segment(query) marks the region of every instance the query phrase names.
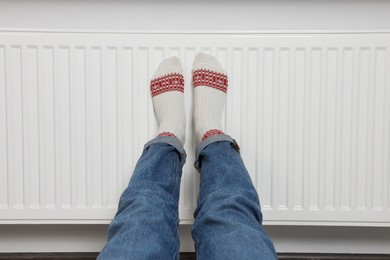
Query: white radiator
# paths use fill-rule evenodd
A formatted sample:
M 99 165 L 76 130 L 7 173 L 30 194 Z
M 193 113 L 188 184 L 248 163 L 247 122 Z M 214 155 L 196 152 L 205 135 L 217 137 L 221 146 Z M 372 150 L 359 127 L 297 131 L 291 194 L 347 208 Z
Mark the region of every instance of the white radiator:
M 184 33 L 178 34 L 35 32 L 13 32 L 1 31 L 0 36 L 0 223 L 108 223 L 115 214 L 119 196 L 126 187 L 144 143 L 155 136 L 156 126 L 149 90 L 149 80 L 161 60 L 172 55 L 180 56 L 185 70 L 185 91 L 187 122 L 187 161 L 182 182 L 180 212 L 182 223 L 190 223 L 196 206 L 199 181 L 198 174 L 193 167 L 194 147 L 192 140 L 192 115 L 191 66 L 194 57 L 200 50 L 216 56 L 227 70 L 230 79 L 224 123 L 226 131 L 239 142 L 244 160 L 259 193 L 266 224 L 339 225 L 361 225 L 390 226 L 390 33 L 320 34 L 261 34 L 257 33 L 217 34 Z

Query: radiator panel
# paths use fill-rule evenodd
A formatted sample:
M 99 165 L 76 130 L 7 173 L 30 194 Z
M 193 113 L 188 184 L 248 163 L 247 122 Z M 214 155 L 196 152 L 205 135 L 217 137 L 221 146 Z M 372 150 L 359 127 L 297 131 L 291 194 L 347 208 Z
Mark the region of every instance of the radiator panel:
M 191 69 L 193 58 L 200 51 L 215 55 L 226 69 L 229 76 L 229 88 L 223 122 L 227 133 L 240 143 L 243 158 L 259 193 L 266 224 L 339 225 L 390 225 L 390 104 L 390 35 L 385 33 L 367 34 L 208 34 L 46 33 L 0 32 L 0 223 L 108 223 L 115 214 L 119 196 L 126 187 L 145 142 L 155 136 L 157 126 L 148 87 L 150 79 L 161 59 L 177 54 L 182 60 L 186 82 L 185 96 L 187 120 L 186 139 L 187 162 L 184 168 L 180 204 L 181 223 L 190 223 L 197 203 L 199 176 L 193 167 L 194 151 L 192 114 Z

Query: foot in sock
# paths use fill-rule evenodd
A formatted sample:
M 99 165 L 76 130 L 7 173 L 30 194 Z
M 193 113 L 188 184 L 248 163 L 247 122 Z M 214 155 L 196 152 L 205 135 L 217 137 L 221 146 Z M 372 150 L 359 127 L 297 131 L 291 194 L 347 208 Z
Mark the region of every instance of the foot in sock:
M 162 61 L 159 65 L 154 75 L 151 80 L 150 87 L 153 103 L 155 113 L 159 125 L 158 130 L 159 136 L 176 136 L 184 145 L 185 137 L 185 122 L 184 99 L 184 80 L 182 68 L 180 61 L 177 57 L 172 57 Z
M 228 83 L 228 79 L 226 73 L 216 58 L 210 55 L 199 53 L 195 58 L 192 69 L 194 93 L 194 120 L 196 137 L 196 141 L 199 142 L 216 135 L 223 134 L 221 122 L 223 110 L 226 102 L 226 95 Z

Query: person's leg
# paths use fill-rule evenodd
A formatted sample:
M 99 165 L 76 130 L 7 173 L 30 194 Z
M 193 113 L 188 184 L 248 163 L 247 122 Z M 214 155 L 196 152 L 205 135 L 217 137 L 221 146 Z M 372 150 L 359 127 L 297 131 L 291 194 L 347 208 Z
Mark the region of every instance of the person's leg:
M 127 189 L 122 194 L 119 203 L 118 212 L 109 227 L 108 242 L 98 257 L 98 259 L 178 259 L 179 245 L 177 230 L 179 220 L 178 217 L 178 204 L 180 183 L 182 171 L 182 167 L 185 161 L 185 153 L 179 140 L 175 137 L 159 136 L 146 145 L 143 153 L 136 166 Z
M 274 246 L 262 227 L 262 215 L 258 196 L 238 151 L 238 146 L 234 140 L 221 131 L 221 118 L 225 103 L 227 88 L 227 76 L 222 67 L 214 57 L 200 53 L 195 59 L 193 70 L 194 100 L 194 118 L 196 138 L 199 143 L 197 147 L 195 166 L 200 173 L 200 189 L 198 201 L 198 207 L 194 214 L 195 220 L 192 230 L 192 234 L 195 244 L 198 259 L 277 259 Z
M 262 215 L 258 196 L 248 173 L 232 139 L 225 135 L 216 135 L 205 140 L 198 145 L 196 166 L 200 173 L 200 189 L 197 209 L 194 214 L 195 219 L 192 236 L 195 242 L 198 259 L 277 259 L 273 245 L 262 226 Z
M 97 259 L 179 259 L 179 240 L 177 231 L 179 222 L 178 211 L 179 192 L 182 170 L 186 155 L 183 147 L 185 127 L 184 104 L 183 100 L 184 82 L 180 61 L 175 57 L 165 60 L 161 63 L 151 81 L 151 91 L 155 113 L 159 124 L 158 136 L 146 144 L 143 153 L 136 166 L 128 186 L 121 196 L 118 211 L 109 227 L 108 242 L 99 255 Z

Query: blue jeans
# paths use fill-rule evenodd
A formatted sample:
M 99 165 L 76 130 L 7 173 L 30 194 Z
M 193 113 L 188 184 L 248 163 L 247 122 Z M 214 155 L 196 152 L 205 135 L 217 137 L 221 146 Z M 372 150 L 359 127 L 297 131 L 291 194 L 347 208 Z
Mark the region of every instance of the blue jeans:
M 195 242 L 197 259 L 277 259 L 274 246 L 262 227 L 262 216 L 258 196 L 238 151 L 238 147 L 234 140 L 226 135 L 218 135 L 209 138 L 199 144 L 196 151 L 196 159 L 195 166 L 200 172 L 201 179 L 198 203 L 198 207 L 194 213 L 195 221 L 192 228 L 192 236 Z M 178 214 L 178 205 L 181 176 L 186 157 L 185 151 L 179 140 L 174 137 L 159 136 L 146 144 L 143 153 L 136 166 L 128 187 L 120 197 L 118 212 L 109 227 L 108 242 L 99 255 L 97 259 L 179 259 Z

